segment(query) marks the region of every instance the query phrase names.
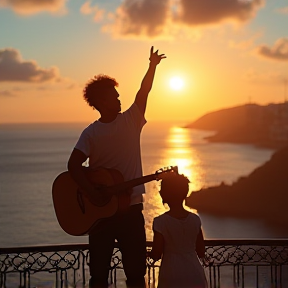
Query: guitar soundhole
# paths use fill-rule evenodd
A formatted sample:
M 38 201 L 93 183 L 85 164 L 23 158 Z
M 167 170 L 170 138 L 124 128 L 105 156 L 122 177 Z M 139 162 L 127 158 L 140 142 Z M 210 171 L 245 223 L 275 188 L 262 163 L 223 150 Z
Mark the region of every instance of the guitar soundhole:
M 103 187 L 98 187 L 97 191 L 94 196 L 95 200 L 95 202 L 94 204 L 100 207 L 103 206 L 107 205 L 111 198 L 107 190 L 107 187 L 105 187 L 101 186 Z

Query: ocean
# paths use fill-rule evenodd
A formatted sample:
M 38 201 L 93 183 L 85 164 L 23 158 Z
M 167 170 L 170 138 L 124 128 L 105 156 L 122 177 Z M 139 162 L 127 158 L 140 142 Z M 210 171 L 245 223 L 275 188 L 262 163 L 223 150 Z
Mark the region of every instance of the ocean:
M 72 243 L 88 243 L 87 236 L 71 236 L 67 234 L 60 228 L 55 215 L 52 199 L 52 184 L 57 175 L 66 170 L 67 160 L 82 130 L 86 127 L 87 123 L 71 123 L 69 124 L 1 124 L 0 129 L 0 247 L 14 247 L 36 245 Z M 181 128 L 184 123 L 178 124 L 149 122 L 144 126 L 141 141 L 142 160 L 144 175 L 155 173 L 160 168 L 177 165 L 181 174 L 185 174 L 190 180 L 190 192 L 222 182 L 229 184 L 241 177 L 247 175 L 270 158 L 274 150 L 254 147 L 249 145 L 222 143 L 209 143 L 203 138 L 215 132 Z M 288 237 L 260 220 L 248 219 L 219 218 L 215 216 L 200 214 L 205 239 L 250 238 L 277 238 Z M 152 240 L 152 224 L 153 218 L 166 210 L 162 203 L 158 193 L 159 187 L 159 182 L 153 181 L 145 184 L 146 190 L 144 209 L 146 224 L 147 240 Z

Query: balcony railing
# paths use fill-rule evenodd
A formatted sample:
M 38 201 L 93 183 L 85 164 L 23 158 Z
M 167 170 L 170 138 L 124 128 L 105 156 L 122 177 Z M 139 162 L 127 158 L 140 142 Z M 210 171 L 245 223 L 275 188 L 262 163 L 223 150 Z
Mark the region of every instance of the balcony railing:
M 214 288 L 219 287 L 271 287 L 288 288 L 288 239 L 281 240 L 205 240 L 206 250 L 206 256 L 203 264 L 206 274 L 209 286 Z M 67 245 L 57 245 L 9 248 L 0 248 L 0 287 L 57 287 L 88 287 L 89 275 L 89 255 L 88 244 L 71 244 Z M 111 262 L 110 279 L 111 283 L 117 283 L 117 287 L 125 287 L 125 277 L 121 260 L 121 255 L 117 243 L 115 243 L 115 249 Z M 154 263 L 147 257 L 147 283 L 149 288 L 157 287 L 157 283 L 160 261 Z M 151 249 L 151 242 L 147 242 L 147 252 Z

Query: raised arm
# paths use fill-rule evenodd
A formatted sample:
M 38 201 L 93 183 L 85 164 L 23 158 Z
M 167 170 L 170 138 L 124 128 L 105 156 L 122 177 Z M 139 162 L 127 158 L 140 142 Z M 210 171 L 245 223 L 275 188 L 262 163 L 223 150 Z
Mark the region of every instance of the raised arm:
M 162 54 L 158 55 L 158 50 L 154 52 L 153 53 L 154 47 L 152 46 L 150 50 L 150 55 L 149 59 L 150 61 L 148 69 L 141 83 L 141 86 L 136 96 L 135 101 L 139 108 L 141 113 L 144 115 L 146 108 L 148 95 L 152 87 L 153 82 L 156 69 L 157 65 L 161 62 L 162 59 L 166 58 L 165 54 Z

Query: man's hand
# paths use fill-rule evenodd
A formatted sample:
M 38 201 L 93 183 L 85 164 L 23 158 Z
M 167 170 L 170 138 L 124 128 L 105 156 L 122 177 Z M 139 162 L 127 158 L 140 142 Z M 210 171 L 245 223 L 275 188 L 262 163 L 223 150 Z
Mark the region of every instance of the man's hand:
M 153 53 L 154 47 L 153 45 L 150 50 L 150 55 L 149 59 L 152 64 L 158 65 L 162 59 L 167 58 L 165 55 L 166 54 L 162 54 L 158 55 L 158 50 L 154 52 Z

